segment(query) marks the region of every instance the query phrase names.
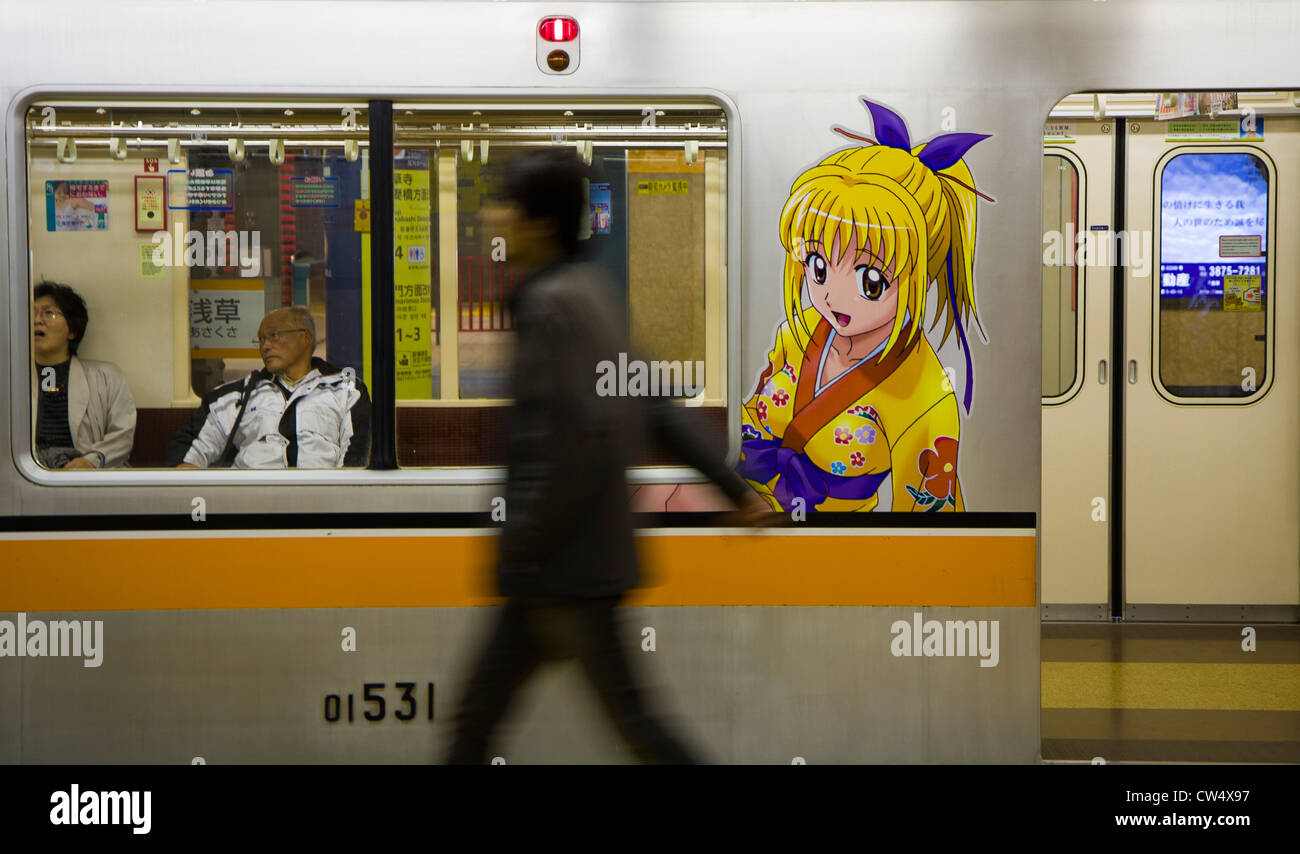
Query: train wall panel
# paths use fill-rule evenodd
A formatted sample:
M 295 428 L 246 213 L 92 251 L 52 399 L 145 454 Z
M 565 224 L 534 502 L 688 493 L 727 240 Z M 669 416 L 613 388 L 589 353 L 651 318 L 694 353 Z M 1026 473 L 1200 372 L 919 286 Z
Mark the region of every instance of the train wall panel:
M 438 760 L 446 749 L 468 655 L 481 640 L 496 610 L 491 608 L 343 609 L 79 612 L 76 619 L 103 622 L 101 665 L 86 669 L 82 657 L 36 658 L 4 662 L 0 679 L 21 683 L 21 691 L 4 691 L 0 761 L 32 763 L 289 763 L 418 763 Z M 1023 678 L 1037 663 L 1038 618 L 1034 608 L 791 607 L 687 608 L 620 608 L 624 635 L 658 709 L 706 759 L 725 763 L 986 762 L 1033 762 L 1038 754 L 1037 681 Z M 549 665 L 520 695 L 494 752 L 509 764 L 627 762 L 634 759 L 601 713 L 575 663 Z M 923 621 L 998 621 L 997 666 L 981 666 L 981 656 L 894 656 L 895 622 L 912 623 L 918 613 Z M 384 717 L 370 722 L 379 705 L 363 702 L 365 683 L 383 683 Z M 326 721 L 325 697 L 339 695 L 339 721 Z M 402 700 L 396 682 L 414 682 L 414 706 Z M 427 721 L 427 683 L 435 683 L 435 720 Z M 32 611 L 25 619 L 52 622 L 71 615 Z M 355 629 L 356 652 L 342 651 L 344 628 Z M 655 629 L 654 652 L 642 650 L 646 627 Z M 353 720 L 348 722 L 347 695 L 353 696 Z M 394 719 L 413 710 L 412 721 Z

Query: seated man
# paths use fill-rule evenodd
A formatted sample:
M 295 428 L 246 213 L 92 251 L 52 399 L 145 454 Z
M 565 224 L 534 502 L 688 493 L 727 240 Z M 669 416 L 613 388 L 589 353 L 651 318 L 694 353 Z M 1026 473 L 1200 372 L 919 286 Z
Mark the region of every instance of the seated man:
M 35 440 L 38 461 L 46 468 L 71 470 L 124 466 L 132 449 L 137 413 L 129 387 L 120 369 L 110 362 L 78 358 L 77 354 L 90 320 L 85 302 L 70 286 L 44 281 L 35 287 L 33 307 L 33 349 L 37 375 L 35 398 L 36 423 Z
M 326 468 L 367 465 L 370 446 L 370 401 L 365 386 L 350 368 L 341 370 L 312 355 L 316 338 L 314 321 L 307 309 L 298 306 L 274 310 L 263 319 L 258 332 L 259 347 L 265 367 L 242 379 L 221 386 L 204 395 L 203 404 L 168 445 L 167 464 L 185 468 L 231 467 L 253 469 L 297 468 Z

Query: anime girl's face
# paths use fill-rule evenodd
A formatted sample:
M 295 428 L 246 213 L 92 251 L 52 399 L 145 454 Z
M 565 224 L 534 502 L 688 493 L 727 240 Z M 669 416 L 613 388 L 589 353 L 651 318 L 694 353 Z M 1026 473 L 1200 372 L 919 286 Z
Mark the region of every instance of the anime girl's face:
M 866 251 L 856 255 L 849 246 L 849 251 L 841 251 L 837 233 L 833 245 L 828 247 L 816 240 L 804 241 L 801 261 L 805 272 L 805 284 L 812 303 L 837 334 L 848 337 L 891 328 L 897 313 L 898 297 L 897 281 L 893 270 L 884 266 Z

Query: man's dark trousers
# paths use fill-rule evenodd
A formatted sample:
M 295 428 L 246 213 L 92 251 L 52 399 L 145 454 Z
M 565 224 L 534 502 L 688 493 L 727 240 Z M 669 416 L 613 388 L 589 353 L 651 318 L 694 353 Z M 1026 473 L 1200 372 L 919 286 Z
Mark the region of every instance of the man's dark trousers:
M 455 740 L 448 761 L 452 764 L 484 764 L 489 761 L 489 739 L 516 693 L 543 662 L 574 658 L 592 684 L 608 716 L 642 763 L 690 764 L 695 759 L 649 712 L 646 699 L 634 679 L 627 647 L 618 627 L 616 608 L 621 596 L 594 599 L 541 602 L 510 601 L 502 607 L 487 641 L 476 660 L 456 720 Z

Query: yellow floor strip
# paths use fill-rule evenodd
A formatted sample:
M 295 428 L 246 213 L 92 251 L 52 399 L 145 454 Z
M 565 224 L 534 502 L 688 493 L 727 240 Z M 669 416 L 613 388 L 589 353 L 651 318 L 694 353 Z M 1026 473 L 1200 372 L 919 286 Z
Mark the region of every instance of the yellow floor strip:
M 1300 664 L 1231 664 L 1132 662 L 1043 662 L 1042 667 L 1042 707 L 1046 709 L 1104 708 L 1153 709 L 1198 709 L 1300 711 Z

